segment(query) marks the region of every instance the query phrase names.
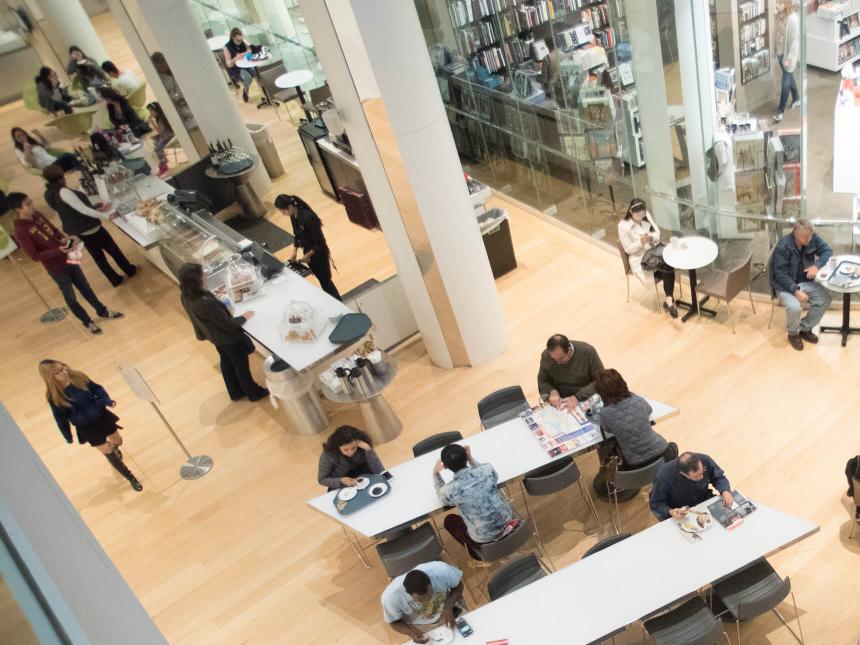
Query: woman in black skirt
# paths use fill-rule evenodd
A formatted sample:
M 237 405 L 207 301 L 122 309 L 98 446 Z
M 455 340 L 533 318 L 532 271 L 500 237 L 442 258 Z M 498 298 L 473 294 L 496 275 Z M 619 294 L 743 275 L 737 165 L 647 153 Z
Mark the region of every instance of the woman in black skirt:
M 46 395 L 57 424 L 67 443 L 73 443 L 71 425 L 75 427 L 79 444 L 88 443 L 102 453 L 110 463 L 130 484 L 135 491 L 141 491 L 143 487 L 122 460 L 122 454 L 118 447 L 124 442 L 119 432 L 118 417 L 108 409 L 116 407 L 116 402 L 112 400 L 102 386 L 94 382 L 82 372 L 72 369 L 60 361 L 47 359 L 40 362 L 39 370 L 46 386 Z
M 307 264 L 319 282 L 322 289 L 337 300 L 342 299 L 332 280 L 331 255 L 322 231 L 322 222 L 315 212 L 300 197 L 282 194 L 276 197 L 274 204 L 284 214 L 290 217 L 294 238 L 294 249 L 289 261 L 296 261 L 299 247 L 303 252 L 303 257 L 297 261 Z

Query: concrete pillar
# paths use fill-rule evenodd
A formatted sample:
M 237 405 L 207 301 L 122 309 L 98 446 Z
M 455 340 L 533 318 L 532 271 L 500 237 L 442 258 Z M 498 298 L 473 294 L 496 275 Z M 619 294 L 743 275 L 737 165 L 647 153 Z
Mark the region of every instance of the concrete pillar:
M 463 177 L 461 165 L 447 121 L 414 4 L 400 0 L 300 0 L 303 14 L 349 137 L 430 358 L 437 366 L 454 367 L 481 364 L 501 354 L 507 346 L 507 330 L 504 315 Z
M 236 145 L 254 155 L 255 148 L 247 129 L 234 104 L 234 98 L 227 89 L 223 74 L 218 66 L 203 34 L 192 14 L 187 0 L 113 0 L 124 6 L 138 32 L 145 28 L 148 35 L 147 50 L 149 57 L 157 51 L 163 54 L 199 128 L 207 141 L 230 139 Z M 251 174 L 251 182 L 260 198 L 271 189 L 271 182 L 262 163 Z M 152 65 L 138 59 L 145 73 L 152 73 Z M 191 155 L 191 148 L 186 148 Z
M 59 56 L 65 54 L 64 62 L 66 61 L 69 47 L 75 45 L 82 49 L 98 65 L 110 57 L 107 51 L 79 0 L 37 0 L 46 24 L 46 30 L 54 41 L 53 45 Z

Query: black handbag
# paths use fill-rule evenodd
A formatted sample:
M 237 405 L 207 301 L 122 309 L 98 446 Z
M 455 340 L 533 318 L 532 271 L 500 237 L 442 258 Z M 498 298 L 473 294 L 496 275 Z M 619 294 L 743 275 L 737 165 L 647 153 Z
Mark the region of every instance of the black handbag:
M 647 271 L 657 271 L 674 270 L 667 264 L 663 258 L 663 252 L 666 244 L 660 243 L 646 250 L 640 263 L 642 268 Z

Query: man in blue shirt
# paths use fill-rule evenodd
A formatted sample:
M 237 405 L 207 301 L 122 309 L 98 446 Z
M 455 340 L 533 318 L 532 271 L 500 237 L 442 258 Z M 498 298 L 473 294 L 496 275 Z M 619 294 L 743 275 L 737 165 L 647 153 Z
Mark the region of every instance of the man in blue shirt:
M 464 545 L 474 559 L 480 560 L 479 547 L 483 544 L 495 541 L 503 537 L 519 523 L 514 519 L 510 505 L 503 499 L 497 488 L 498 475 L 490 464 L 481 464 L 472 458 L 469 447 L 456 444 L 451 444 L 442 449 L 441 456 L 434 469 L 433 478 L 437 494 L 442 504 L 457 506 L 460 515 L 450 514 L 446 516 L 444 524 L 451 536 Z M 439 474 L 445 467 L 454 473 L 453 479 L 446 484 Z
M 730 508 L 733 503 L 730 484 L 722 469 L 707 454 L 685 452 L 676 459 L 662 465 L 657 474 L 650 496 L 650 507 L 655 516 L 661 521 L 670 517 L 681 519 L 686 516 L 689 508 L 709 499 L 713 496 L 709 486 L 713 486 L 720 495 L 726 508 Z
M 807 219 L 797 219 L 792 232 L 780 239 L 773 252 L 770 269 L 771 285 L 786 310 L 788 339 L 791 346 L 798 351 L 803 350 L 803 340 L 813 344 L 818 342 L 818 336 L 811 331 L 819 322 L 830 305 L 832 298 L 826 288 L 815 280 L 818 270 L 826 264 L 832 255 L 832 250 L 826 242 L 814 232 L 812 224 Z M 801 320 L 802 304 L 809 302 L 810 309 L 807 315 Z

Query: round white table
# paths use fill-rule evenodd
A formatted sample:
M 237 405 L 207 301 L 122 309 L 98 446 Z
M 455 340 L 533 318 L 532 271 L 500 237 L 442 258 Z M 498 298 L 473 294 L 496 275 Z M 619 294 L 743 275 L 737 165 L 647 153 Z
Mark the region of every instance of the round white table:
M 851 294 L 860 292 L 860 256 L 854 255 L 840 255 L 832 257 L 829 263 L 820 269 L 816 277 L 816 281 L 829 290 L 843 295 L 843 309 L 841 326 L 820 326 L 821 333 L 840 333 L 842 337 L 841 345 L 845 348 L 849 334 L 860 333 L 860 328 L 854 328 L 850 326 L 850 316 Z
M 229 40 L 229 35 L 217 35 L 207 39 L 207 43 L 212 51 L 215 52 L 222 50 L 226 45 Z
M 295 70 L 281 75 L 275 79 L 274 84 L 278 87 L 284 89 L 295 88 L 300 104 L 304 110 L 306 99 L 301 87 L 301 84 L 309 82 L 313 79 L 313 73 L 308 70 Z M 305 114 L 310 121 L 310 116 L 305 110 Z
M 240 68 L 247 69 L 257 68 L 257 67 L 268 64 L 276 60 L 271 54 L 265 59 L 250 60 L 245 57 L 243 57 L 236 61 L 236 66 Z
M 718 247 L 712 240 L 698 236 L 689 236 L 676 239 L 676 244 L 670 243 L 664 247 L 663 258 L 668 265 L 676 269 L 687 270 L 689 275 L 691 296 L 689 303 L 677 300 L 676 304 L 689 310 L 681 319 L 684 323 L 693 315 L 703 313 L 712 316 L 716 315 L 715 311 L 703 308 L 709 297 L 707 295 L 700 303 L 697 298 L 696 286 L 697 282 L 696 270 L 701 268 L 713 262 L 718 255 Z

